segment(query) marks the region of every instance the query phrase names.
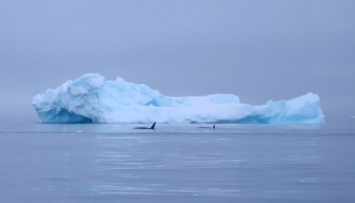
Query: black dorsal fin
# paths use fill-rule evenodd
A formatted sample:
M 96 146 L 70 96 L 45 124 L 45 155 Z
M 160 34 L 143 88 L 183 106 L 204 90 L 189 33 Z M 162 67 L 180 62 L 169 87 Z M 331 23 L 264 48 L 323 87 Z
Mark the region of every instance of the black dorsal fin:
M 151 127 L 151 129 L 154 129 L 155 127 L 156 122 L 155 121 Z

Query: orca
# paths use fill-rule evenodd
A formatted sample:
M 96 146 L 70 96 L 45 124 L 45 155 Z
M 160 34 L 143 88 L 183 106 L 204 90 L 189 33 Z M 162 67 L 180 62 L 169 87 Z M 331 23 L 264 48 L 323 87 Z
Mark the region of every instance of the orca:
M 136 127 L 133 129 L 150 129 L 154 130 L 156 122 L 155 121 L 151 127 Z
M 200 128 L 204 128 L 211 129 L 211 127 L 198 127 Z M 213 125 L 212 129 L 215 129 L 215 125 Z

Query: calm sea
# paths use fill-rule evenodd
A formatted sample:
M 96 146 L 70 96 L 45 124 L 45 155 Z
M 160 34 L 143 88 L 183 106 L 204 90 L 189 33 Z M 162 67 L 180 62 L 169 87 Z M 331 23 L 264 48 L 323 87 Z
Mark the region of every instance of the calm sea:
M 355 118 L 328 119 L 325 125 L 216 125 L 216 129 L 202 129 L 197 127 L 210 125 L 170 125 L 158 123 L 155 130 L 135 130 L 134 127 L 143 125 L 119 124 L 76 124 L 70 125 L 42 124 L 29 120 L 15 120 L 0 118 L 0 203 L 58 203 L 62 202 L 77 203 L 104 203 L 108 202 L 137 203 L 168 203 L 279 202 L 318 202 L 355 203 Z

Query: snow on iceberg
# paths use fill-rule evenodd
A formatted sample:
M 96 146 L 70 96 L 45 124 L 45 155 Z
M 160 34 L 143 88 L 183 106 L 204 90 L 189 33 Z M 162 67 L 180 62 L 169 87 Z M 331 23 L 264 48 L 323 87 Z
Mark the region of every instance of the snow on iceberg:
M 256 106 L 240 103 L 238 96 L 231 94 L 217 94 L 205 96 L 175 97 L 170 97 L 162 95 L 159 91 L 151 89 L 148 85 L 130 83 L 125 81 L 119 77 L 114 81 L 106 81 L 104 77 L 98 74 L 86 74 L 73 81 L 67 81 L 56 89 L 50 89 L 42 93 L 35 96 L 32 103 L 39 117 L 40 122 L 51 123 L 149 123 L 155 121 L 162 123 L 256 123 L 269 124 L 292 123 L 324 123 L 324 117 L 320 107 L 319 99 L 318 95 L 311 93 L 302 96 L 288 101 L 269 101 L 266 105 Z

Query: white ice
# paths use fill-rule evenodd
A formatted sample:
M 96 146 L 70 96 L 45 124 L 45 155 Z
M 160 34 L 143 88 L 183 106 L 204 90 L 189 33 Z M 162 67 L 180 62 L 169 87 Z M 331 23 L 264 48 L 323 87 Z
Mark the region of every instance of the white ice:
M 56 89 L 50 89 L 35 96 L 32 103 L 38 115 L 41 122 L 52 123 L 86 123 L 90 122 L 99 123 L 151 123 L 155 121 L 162 123 L 261 123 L 265 124 L 296 123 L 324 123 L 324 117 L 321 109 L 318 95 L 309 93 L 291 100 L 271 101 L 264 105 L 258 106 L 254 106 L 240 103 L 239 97 L 232 94 L 217 94 L 205 96 L 173 97 L 164 96 L 159 91 L 151 89 L 148 85 L 130 83 L 119 77 L 114 81 L 107 80 L 102 76 L 98 74 L 86 74 L 72 81 L 67 81 Z

